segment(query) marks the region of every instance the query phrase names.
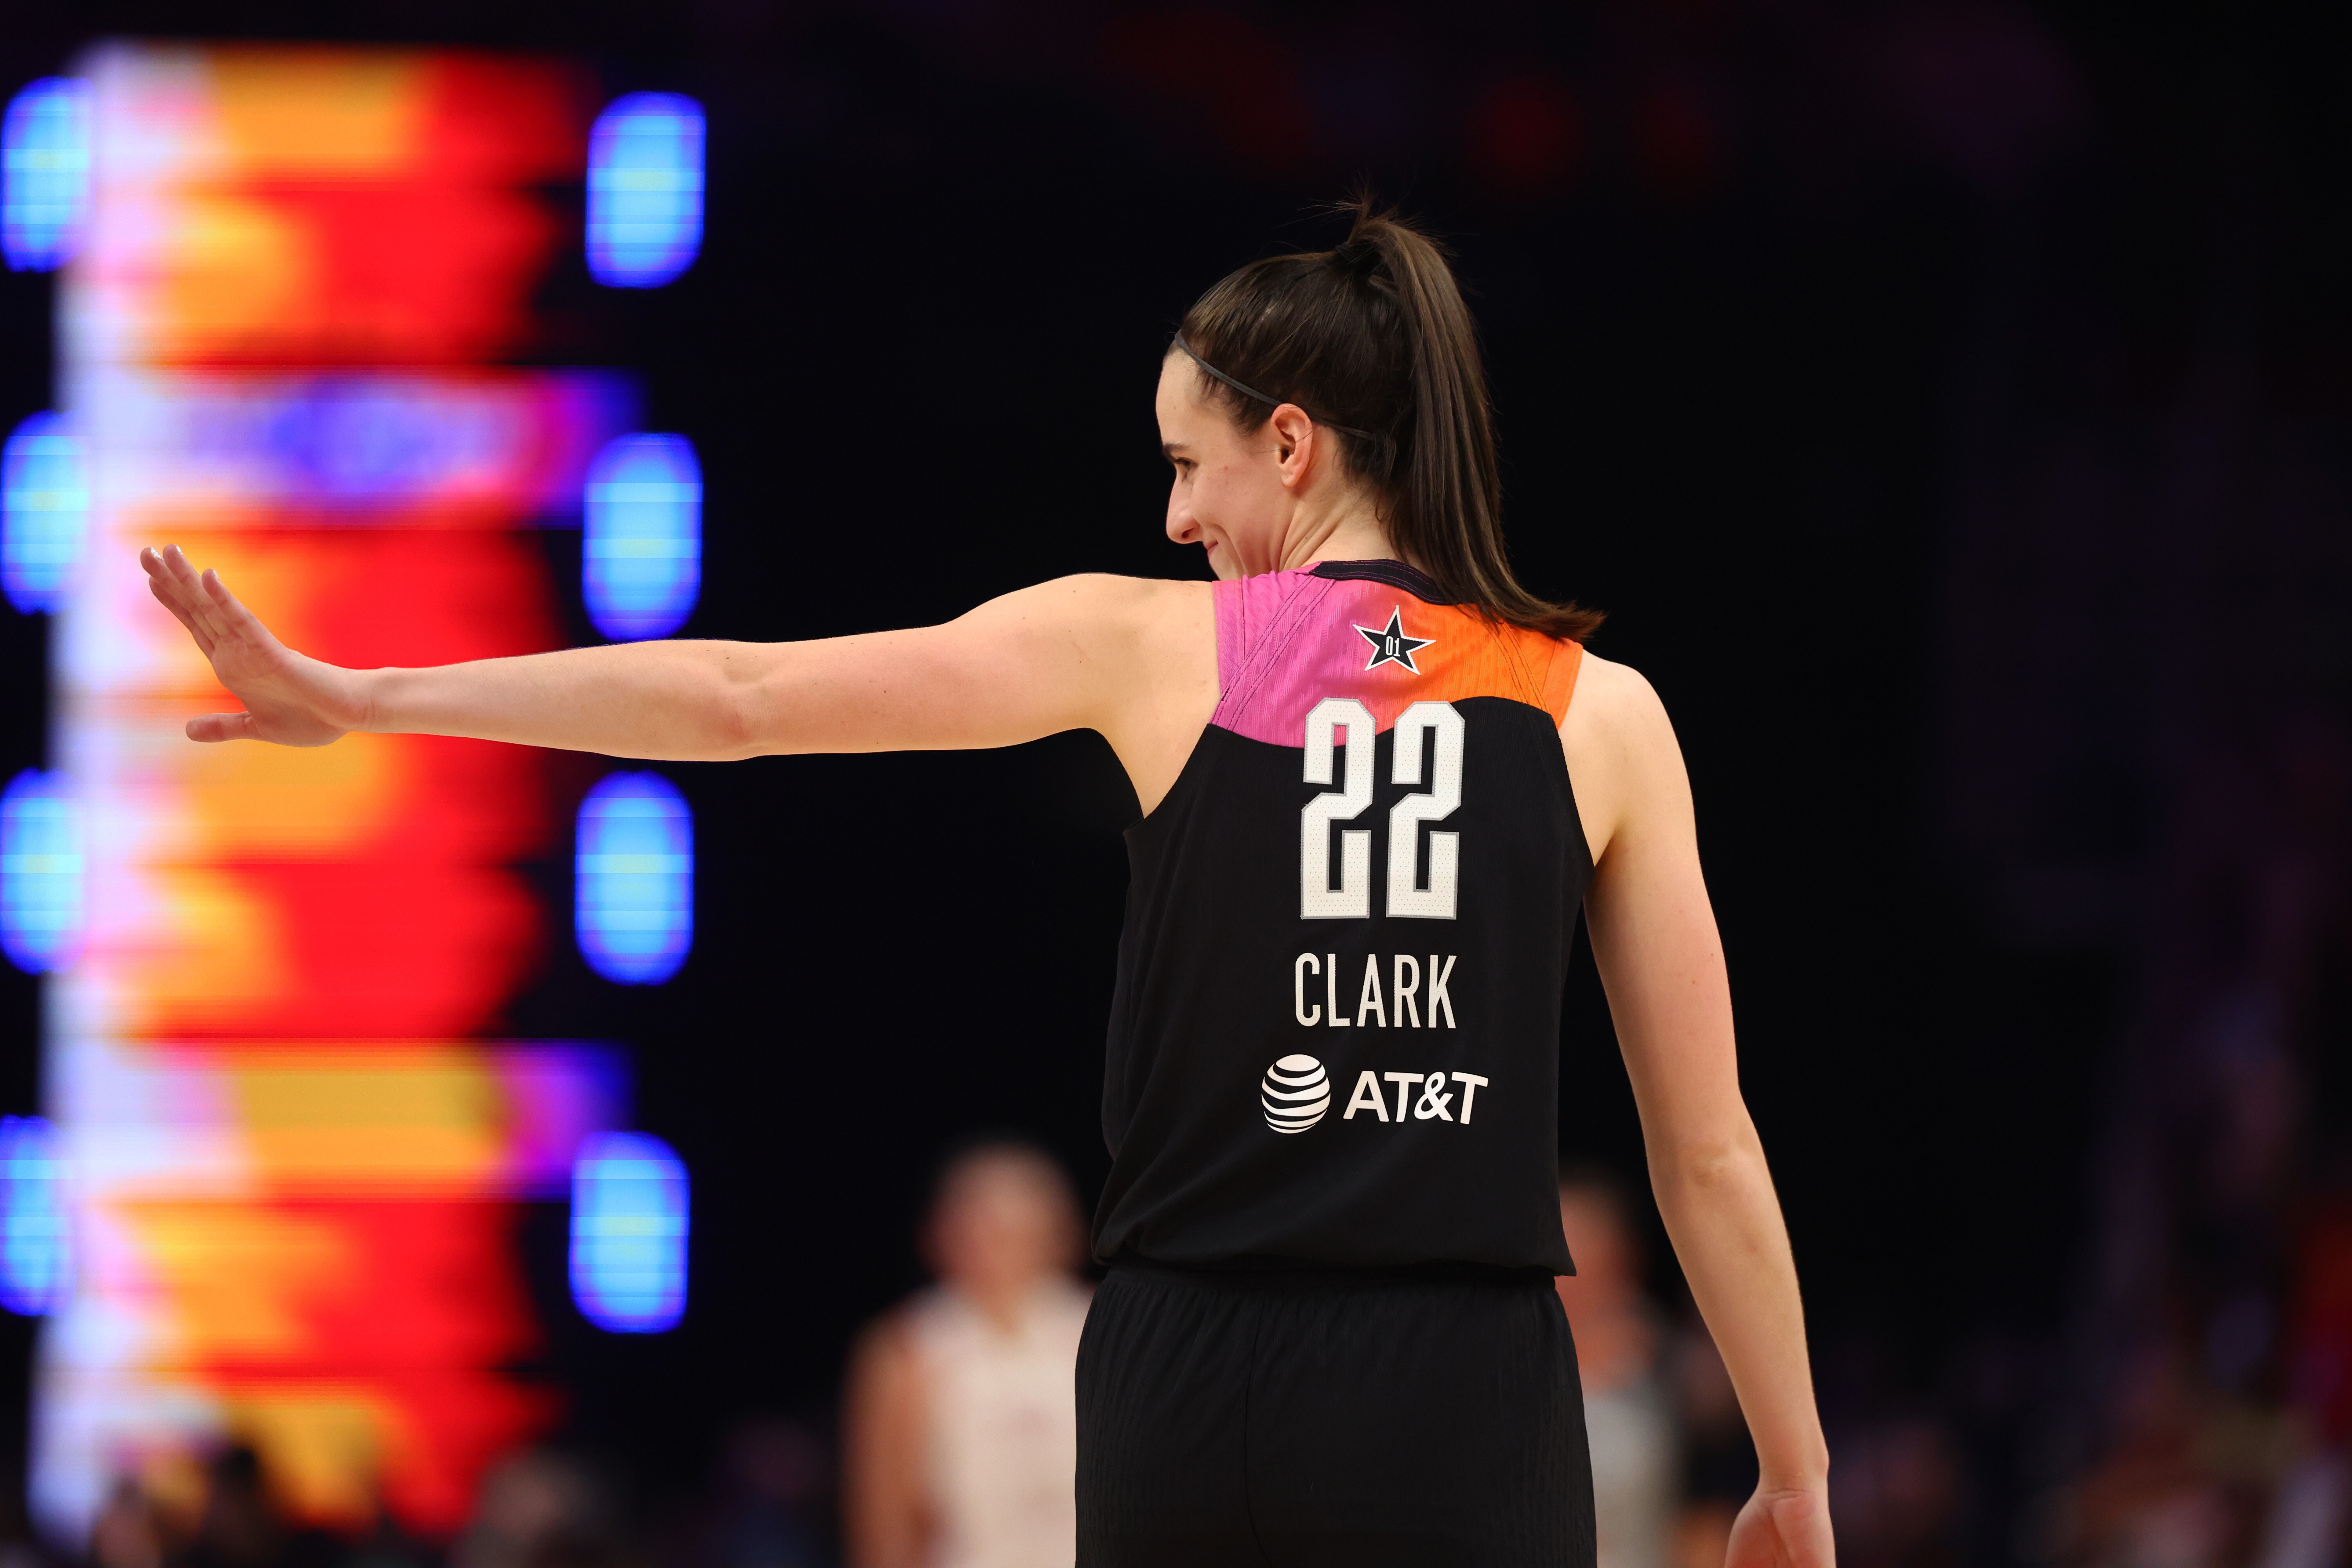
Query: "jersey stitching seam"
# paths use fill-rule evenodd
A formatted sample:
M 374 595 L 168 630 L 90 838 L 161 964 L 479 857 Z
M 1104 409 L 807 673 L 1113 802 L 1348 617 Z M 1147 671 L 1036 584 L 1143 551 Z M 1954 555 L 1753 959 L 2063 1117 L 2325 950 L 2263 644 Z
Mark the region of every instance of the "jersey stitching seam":
M 1519 639 L 1496 628 L 1491 633 L 1503 642 L 1505 655 L 1519 689 L 1519 700 L 1528 701 L 1527 693 L 1532 692 L 1535 700 L 1528 705 L 1541 708 L 1542 685 L 1531 681 L 1520 655 Z
M 1576 663 L 1568 675 L 1568 689 L 1561 711 L 1561 722 L 1565 723 L 1565 717 L 1573 701 L 1573 694 L 1580 679 L 1582 659 L 1585 656 L 1585 651 L 1580 644 L 1570 644 L 1575 650 L 1574 657 Z M 1563 649 L 1556 646 L 1553 652 L 1555 661 L 1562 656 Z M 1547 686 L 1549 679 L 1549 669 L 1547 673 Z
M 1211 724 L 1218 724 L 1226 719 L 1228 710 L 1247 700 L 1247 697 L 1264 677 L 1254 675 L 1259 665 L 1257 657 L 1260 644 L 1248 639 L 1249 615 L 1244 579 L 1235 584 L 1236 619 L 1240 621 L 1244 645 L 1240 654 L 1233 685 L 1221 692 L 1219 704 L 1213 713 Z
M 1222 699 L 1212 722 L 1223 718 L 1230 709 L 1235 711 L 1244 710 L 1304 626 L 1309 611 L 1330 591 L 1327 586 L 1310 593 L 1313 584 L 1331 581 L 1316 578 L 1313 583 L 1302 582 L 1298 589 L 1278 609 L 1267 632 L 1247 657 L 1234 691 Z

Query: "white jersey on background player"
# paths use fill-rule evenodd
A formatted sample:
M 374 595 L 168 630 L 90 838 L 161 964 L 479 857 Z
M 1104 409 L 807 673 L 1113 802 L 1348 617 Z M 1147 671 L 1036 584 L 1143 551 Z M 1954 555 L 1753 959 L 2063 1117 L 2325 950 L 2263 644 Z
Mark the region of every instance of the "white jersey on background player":
M 1066 1568 L 1075 1561 L 1076 1432 L 1073 1374 L 1090 1292 L 1072 1276 L 1080 1228 L 1066 1179 L 1043 1153 L 1020 1144 L 989 1143 L 968 1152 L 946 1167 L 924 1231 L 924 1252 L 940 1281 L 886 1317 L 866 1333 L 853 1359 L 844 1415 L 844 1520 L 849 1568 Z

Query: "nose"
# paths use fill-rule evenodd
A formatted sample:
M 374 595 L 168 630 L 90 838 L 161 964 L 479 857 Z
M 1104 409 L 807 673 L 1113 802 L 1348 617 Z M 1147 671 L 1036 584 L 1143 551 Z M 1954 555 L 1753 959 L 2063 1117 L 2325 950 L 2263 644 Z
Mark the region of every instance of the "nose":
M 1188 544 L 1198 542 L 1201 536 L 1200 526 L 1192 515 L 1178 486 L 1171 484 L 1165 526 L 1166 537 L 1178 544 Z

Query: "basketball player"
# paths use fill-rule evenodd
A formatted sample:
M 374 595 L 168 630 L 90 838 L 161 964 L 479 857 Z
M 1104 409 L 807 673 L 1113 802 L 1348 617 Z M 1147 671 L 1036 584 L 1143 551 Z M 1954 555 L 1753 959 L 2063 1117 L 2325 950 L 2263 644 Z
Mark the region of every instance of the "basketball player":
M 1659 1373 L 1661 1323 L 1643 1288 L 1641 1246 L 1612 1184 L 1596 1176 L 1564 1180 L 1559 1191 L 1560 1219 L 1577 1273 L 1555 1281 L 1576 1343 L 1594 1486 L 1597 1568 L 1667 1568 L 1677 1489 L 1677 1436 Z
M 1084 1231 L 1066 1176 L 1040 1150 L 1000 1142 L 971 1150 L 947 1166 L 926 1226 L 924 1252 L 940 1281 L 866 1331 L 852 1361 L 844 1406 L 844 1524 L 849 1568 L 1070 1568 L 1076 1530 L 1072 1492 L 1076 1442 L 1072 1376 L 1089 1294 L 1073 1276 Z
M 157 595 L 186 626 L 246 710 L 192 719 L 192 738 L 321 745 L 352 730 L 470 736 L 652 760 L 1008 745 L 1084 726 L 1108 737 L 1145 811 L 1129 835 L 1132 876 L 1109 1032 L 1104 1123 L 1114 1160 L 1092 1234 L 1109 1271 L 1093 1303 L 1078 1363 L 1078 1562 L 1089 1565 L 1591 1564 L 1591 1489 L 1573 1352 L 1552 1277 L 1571 1269 L 1557 1209 L 1556 1079 L 1563 967 L 1580 900 L 1643 1118 L 1656 1202 L 1740 1395 L 1762 1475 L 1730 1538 L 1732 1568 L 1832 1568 L 1824 1443 L 1813 1405 L 1797 1284 L 1774 1190 L 1738 1086 L 1725 965 L 1698 861 L 1686 773 L 1661 702 L 1636 672 L 1581 653 L 1597 616 L 1530 595 L 1507 563 L 1488 404 L 1473 323 L 1440 250 L 1406 224 L 1361 207 L 1337 250 L 1259 259 L 1214 285 L 1187 313 L 1162 363 L 1156 412 L 1173 476 L 1166 531 L 1204 550 L 1215 584 L 1078 576 L 1010 594 L 943 626 L 798 643 L 650 641 L 429 668 L 340 669 L 293 652 L 176 548 L 141 555 Z

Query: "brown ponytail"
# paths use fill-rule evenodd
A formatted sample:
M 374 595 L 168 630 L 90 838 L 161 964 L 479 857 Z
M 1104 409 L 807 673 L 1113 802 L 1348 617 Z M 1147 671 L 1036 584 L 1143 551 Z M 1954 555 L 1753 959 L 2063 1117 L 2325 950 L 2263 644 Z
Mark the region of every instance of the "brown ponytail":
M 1546 602 L 1527 592 L 1511 572 L 1502 533 L 1499 483 L 1491 409 L 1473 321 L 1441 247 L 1398 216 L 1360 196 L 1342 208 L 1354 217 L 1348 238 L 1333 251 L 1269 257 L 1236 270 L 1205 292 L 1185 315 L 1180 332 L 1193 352 L 1229 380 L 1202 374 L 1202 392 L 1247 430 L 1265 424 L 1275 405 L 1233 385 L 1234 382 L 1297 405 L 1336 433 L 1344 459 L 1375 491 L 1381 523 L 1397 552 L 1433 578 L 1450 598 L 1504 623 L 1582 642 L 1600 626 L 1600 613 Z

